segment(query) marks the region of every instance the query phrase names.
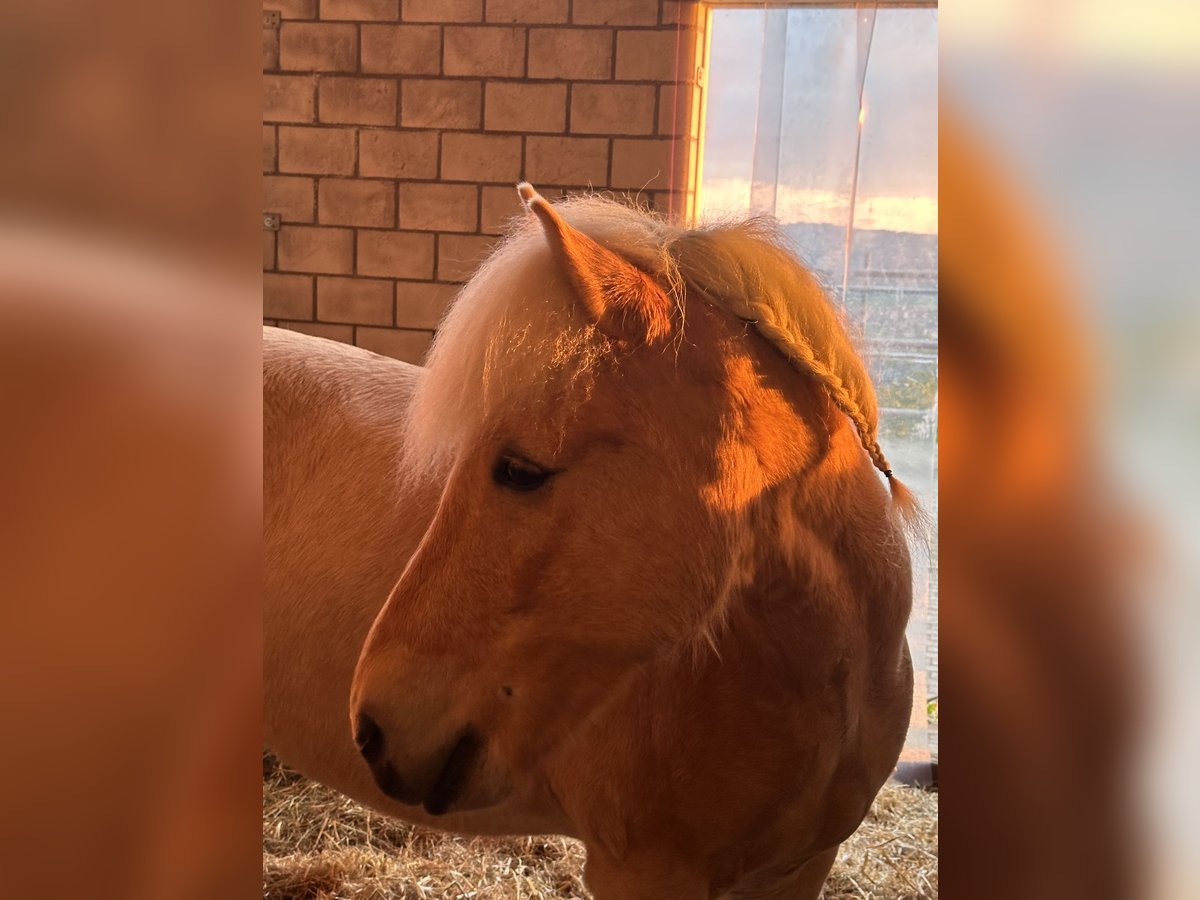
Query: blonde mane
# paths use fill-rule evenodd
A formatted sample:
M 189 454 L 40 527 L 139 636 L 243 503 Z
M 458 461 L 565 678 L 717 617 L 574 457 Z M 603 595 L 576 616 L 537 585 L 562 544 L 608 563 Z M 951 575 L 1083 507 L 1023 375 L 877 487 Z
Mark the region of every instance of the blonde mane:
M 762 219 L 684 229 L 646 211 L 596 196 L 573 198 L 554 205 L 567 223 L 659 280 L 674 299 L 682 323 L 684 293 L 689 290 L 751 324 L 798 368 L 816 378 L 834 405 L 850 419 L 871 462 L 888 479 L 894 499 L 903 507 L 915 508 L 910 494 L 894 477 L 878 442 L 878 411 L 874 388 L 839 314 L 813 275 L 790 253 L 773 222 Z M 434 466 L 447 462 L 465 442 L 473 439 L 489 413 L 516 403 L 543 404 L 549 391 L 568 383 L 588 385 L 595 366 L 610 356 L 608 344 L 573 303 L 552 302 L 564 293 L 549 282 L 554 272 L 543 232 L 531 215 L 514 221 L 509 235 L 460 294 L 442 324 L 427 363 L 429 370 L 410 410 L 409 443 L 415 460 Z

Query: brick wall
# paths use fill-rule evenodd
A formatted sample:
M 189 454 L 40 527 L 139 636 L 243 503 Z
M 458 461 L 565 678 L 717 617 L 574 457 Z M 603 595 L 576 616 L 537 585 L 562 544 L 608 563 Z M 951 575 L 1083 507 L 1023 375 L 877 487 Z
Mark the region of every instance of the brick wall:
M 664 0 L 267 0 L 264 4 L 263 211 L 278 217 L 278 226 L 264 218 L 264 318 L 267 322 L 357 345 L 408 361 L 420 361 L 448 302 L 494 244 L 507 218 L 521 211 L 514 183 L 527 178 L 547 197 L 591 188 L 638 195 L 640 201 L 677 216 L 690 213 L 702 106 L 696 74 L 701 17 L 695 3 Z

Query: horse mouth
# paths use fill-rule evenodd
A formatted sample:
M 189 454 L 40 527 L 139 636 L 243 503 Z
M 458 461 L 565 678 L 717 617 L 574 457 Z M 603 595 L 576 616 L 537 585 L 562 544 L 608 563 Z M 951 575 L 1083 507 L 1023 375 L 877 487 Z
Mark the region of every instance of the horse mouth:
M 444 814 L 461 795 L 468 781 L 483 748 L 482 738 L 474 730 L 467 730 L 460 738 L 450 753 L 442 770 L 434 782 L 422 804 L 427 813 L 435 816 Z

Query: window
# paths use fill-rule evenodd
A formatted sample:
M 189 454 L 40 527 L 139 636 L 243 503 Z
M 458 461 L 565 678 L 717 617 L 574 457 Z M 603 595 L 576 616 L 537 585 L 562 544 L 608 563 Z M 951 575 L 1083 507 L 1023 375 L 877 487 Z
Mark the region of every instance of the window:
M 767 213 L 776 216 L 796 250 L 840 304 L 865 353 L 877 388 L 881 410 L 880 442 L 899 476 L 914 490 L 937 521 L 937 296 L 938 205 L 937 194 L 937 8 L 929 3 L 880 4 L 798 5 L 775 8 L 710 7 L 707 31 L 706 95 L 696 206 L 702 219 Z M 914 612 L 909 634 L 918 676 L 916 702 L 922 706 L 937 693 L 936 531 L 928 558 L 914 555 Z M 910 756 L 936 751 L 936 728 L 912 730 L 909 741 Z

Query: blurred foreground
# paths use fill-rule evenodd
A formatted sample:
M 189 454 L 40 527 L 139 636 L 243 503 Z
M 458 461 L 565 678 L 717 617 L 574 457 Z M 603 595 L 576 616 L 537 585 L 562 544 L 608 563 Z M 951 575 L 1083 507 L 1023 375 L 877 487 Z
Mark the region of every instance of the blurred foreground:
M 0 609 L 0 765 L 10 799 L 0 820 L 0 874 L 9 897 L 256 897 L 261 887 L 259 728 L 260 621 L 257 231 L 258 9 L 116 2 L 102 12 L 61 0 L 1 11 L 0 318 L 0 545 L 5 576 Z M 942 145 L 941 574 L 944 791 L 949 795 L 944 878 L 953 897 L 1198 897 L 1193 762 L 1200 757 L 1196 678 L 1200 407 L 1200 259 L 1195 252 L 1200 65 L 1195 4 L 968 4 L 942 4 L 944 77 L 948 78 Z

